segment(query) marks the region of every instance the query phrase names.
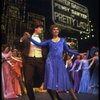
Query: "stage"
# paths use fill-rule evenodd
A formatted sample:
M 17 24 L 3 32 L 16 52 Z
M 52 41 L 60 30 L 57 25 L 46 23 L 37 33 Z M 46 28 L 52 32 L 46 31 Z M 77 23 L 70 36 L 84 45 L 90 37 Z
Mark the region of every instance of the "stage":
M 99 96 L 98 95 L 84 94 L 76 94 L 78 98 L 78 100 L 99 100 Z M 48 93 L 36 93 L 36 100 L 51 100 L 51 99 Z M 62 100 L 71 100 L 71 98 L 69 94 L 63 93 L 59 93 L 60 97 L 61 95 Z M 27 96 L 28 95 L 24 95 L 22 96 L 18 97 L 20 98 L 14 99 L 3 99 L 6 100 L 29 100 Z

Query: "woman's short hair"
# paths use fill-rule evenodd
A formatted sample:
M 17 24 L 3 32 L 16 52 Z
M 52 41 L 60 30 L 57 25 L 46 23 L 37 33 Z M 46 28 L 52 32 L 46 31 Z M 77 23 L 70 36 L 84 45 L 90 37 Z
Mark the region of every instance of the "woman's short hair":
M 61 30 L 61 28 L 56 24 L 54 24 L 50 26 L 50 31 L 52 34 L 52 30 L 55 28 L 58 28 L 60 32 Z

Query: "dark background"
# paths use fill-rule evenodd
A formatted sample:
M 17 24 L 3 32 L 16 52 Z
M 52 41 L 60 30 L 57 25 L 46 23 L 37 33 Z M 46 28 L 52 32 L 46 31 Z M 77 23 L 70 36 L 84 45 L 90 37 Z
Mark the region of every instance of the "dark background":
M 93 29 L 94 31 L 89 34 L 94 34 L 94 38 L 92 38 L 92 37 L 86 40 L 80 40 L 80 36 L 78 32 L 75 32 L 70 35 L 70 32 L 66 31 L 68 30 L 63 30 L 61 34 L 59 35 L 62 37 L 70 36 L 72 37 L 76 37 L 78 39 L 79 45 L 79 51 L 85 51 L 89 49 L 93 46 L 98 46 L 99 40 L 98 36 L 99 34 L 99 0 L 73 0 L 87 7 L 89 12 L 89 18 L 91 21 L 92 26 L 93 24 Z M 29 0 L 28 3 L 27 7 L 29 11 L 31 11 L 37 14 L 39 14 L 45 16 L 46 20 L 46 26 L 45 35 L 46 37 L 44 38 L 49 38 L 49 28 L 52 23 L 51 12 L 51 0 Z
M 74 32 L 70 33 L 72 32 L 67 30 L 62 30 L 61 34 L 59 35 L 62 37 L 74 37 L 78 39 L 78 41 L 79 51 L 81 52 L 85 51 L 89 49 L 93 46 L 98 46 L 99 44 L 99 0 L 73 0 L 87 7 L 89 12 L 89 20 L 91 20 L 91 24 L 93 25 L 93 32 L 90 33 L 90 37 L 92 34 L 94 35 L 94 38 L 91 37 L 90 38 L 85 40 L 85 39 L 82 40 L 80 39 L 82 35 L 79 34 L 79 32 Z M 29 11 L 43 16 L 45 17 L 45 37 L 46 39 L 50 38 L 50 34 L 49 29 L 51 24 L 53 24 L 52 19 L 51 6 L 52 8 L 51 1 L 52 0 L 26 0 L 26 9 L 29 13 Z

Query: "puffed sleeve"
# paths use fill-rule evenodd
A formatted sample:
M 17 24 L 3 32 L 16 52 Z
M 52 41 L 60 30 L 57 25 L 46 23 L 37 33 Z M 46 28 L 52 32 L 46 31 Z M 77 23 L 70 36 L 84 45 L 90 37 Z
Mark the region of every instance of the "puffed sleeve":
M 43 42 L 39 43 L 30 37 L 29 40 L 36 45 L 42 47 L 48 46 L 49 42 L 49 40 L 47 40 Z
M 75 55 L 75 56 L 80 55 L 79 53 L 74 51 L 69 48 L 64 38 L 64 49 L 68 52 Z

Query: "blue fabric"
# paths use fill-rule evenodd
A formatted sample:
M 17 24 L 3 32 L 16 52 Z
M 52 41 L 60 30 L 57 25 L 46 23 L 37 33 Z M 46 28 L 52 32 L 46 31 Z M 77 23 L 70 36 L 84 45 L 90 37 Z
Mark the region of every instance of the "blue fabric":
M 94 94 L 99 94 L 99 72 L 98 74 L 99 70 L 99 58 L 95 60 L 95 66 L 93 66 L 94 68 L 92 76 L 90 82 L 88 90 L 89 93 Z
M 39 46 L 45 47 L 43 46 L 49 46 L 49 51 L 48 56 L 46 60 L 45 71 L 44 87 L 44 89 L 60 90 L 68 90 L 72 88 L 71 82 L 70 81 L 68 72 L 66 70 L 63 58 L 63 51 L 66 50 L 66 51 L 75 55 L 79 55 L 79 53 L 72 51 L 74 50 L 69 49 L 68 44 L 67 46 L 66 42 L 64 38 L 61 38 L 59 42 L 53 42 L 52 40 L 48 40 L 44 42 L 40 43 L 39 43 L 35 41 L 31 38 L 30 37 L 30 41 Z
M 95 52 L 99 50 L 99 48 L 93 47 L 90 49 L 90 56 L 93 57 L 95 53 Z
M 74 69 L 74 90 L 77 92 L 79 89 L 80 82 L 81 76 L 81 70 L 77 72 L 75 71 L 78 70 L 78 66 L 79 67 L 81 62 L 79 60 L 75 60 L 74 64 L 75 62 L 76 64 L 76 65 Z
M 88 68 L 89 64 L 89 60 L 85 61 L 87 62 L 83 62 L 82 69 L 83 67 L 82 75 L 80 83 L 79 92 L 83 93 L 87 93 L 88 91 L 89 84 L 90 80 L 90 73 Z

